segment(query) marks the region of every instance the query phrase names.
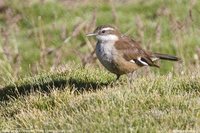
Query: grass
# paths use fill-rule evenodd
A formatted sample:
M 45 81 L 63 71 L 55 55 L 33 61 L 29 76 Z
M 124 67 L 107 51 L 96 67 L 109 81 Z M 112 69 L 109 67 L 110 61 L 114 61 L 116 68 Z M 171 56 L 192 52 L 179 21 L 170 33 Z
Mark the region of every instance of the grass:
M 41 2 L 34 0 L 27 0 L 23 2 L 16 0 L 11 1 L 5 1 L 4 8 L 0 9 L 0 26 L 1 30 L 0 39 L 0 87 L 0 130 L 13 130 L 21 131 L 32 130 L 33 132 L 53 130 L 57 130 L 71 132 L 169 132 L 181 130 L 200 131 L 200 86 L 199 61 L 200 57 L 199 44 L 199 1 L 189 1 L 185 0 L 177 1 L 172 1 L 152 0 L 148 1 L 138 0 L 133 2 L 128 0 L 126 3 L 116 2 L 113 4 L 103 1 L 93 2 L 78 4 L 76 2 L 64 1 L 52 1 L 48 0 Z M 118 82 L 114 82 L 115 76 L 106 71 L 91 55 L 95 45 L 94 39 L 89 39 L 85 37 L 85 33 L 93 31 L 96 25 L 112 24 L 118 26 L 122 32 L 131 36 L 142 42 L 142 47 L 163 53 L 174 54 L 182 58 L 182 63 L 173 63 L 161 61 L 161 66 L 160 70 L 152 68 L 150 69 L 145 68 L 140 71 L 136 72 L 137 78 L 135 78 L 130 88 L 124 75 Z
M 159 76 L 149 75 L 135 79 L 131 89 L 128 87 L 124 78 L 121 79 L 120 82 L 113 86 L 107 83 L 113 80 L 113 77 L 108 73 L 100 71 L 102 70 L 91 68 L 93 69 L 77 69 L 72 72 L 62 73 L 63 77 L 58 75 L 57 79 L 67 82 L 62 89 L 54 84 L 54 87 L 50 87 L 48 92 L 44 93 L 41 89 L 45 87 L 38 88 L 38 90 L 21 95 L 12 100 L 1 102 L 1 122 L 0 127 L 7 129 L 17 129 L 21 130 L 26 129 L 39 130 L 62 130 L 74 132 L 125 132 L 138 132 L 149 131 L 153 132 L 157 131 L 168 132 L 176 129 L 183 130 L 194 130 L 198 131 L 200 122 L 199 119 L 200 115 L 199 100 L 200 85 L 199 74 L 192 78 L 188 75 L 182 76 L 176 76 L 170 77 L 169 75 Z M 45 83 L 53 80 L 49 77 L 53 77 L 53 75 L 49 76 L 45 76 L 42 80 L 37 77 L 16 83 L 22 86 L 25 84 L 47 84 Z M 90 91 L 84 91 L 77 93 L 72 93 L 79 88 L 86 88 L 87 85 Z M 70 79 L 76 78 L 75 82 L 71 83 L 67 81 L 66 77 Z M 96 87 L 92 86 L 92 83 L 98 84 Z M 84 86 L 78 87 L 82 82 Z M 96 91 L 92 90 L 96 88 Z

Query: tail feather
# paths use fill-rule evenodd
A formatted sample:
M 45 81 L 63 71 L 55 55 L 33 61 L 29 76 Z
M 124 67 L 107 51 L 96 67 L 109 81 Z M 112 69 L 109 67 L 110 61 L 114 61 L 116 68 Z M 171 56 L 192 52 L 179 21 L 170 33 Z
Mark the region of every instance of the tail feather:
M 160 59 L 172 61 L 178 61 L 181 59 L 175 56 L 166 54 L 154 53 L 154 56 Z

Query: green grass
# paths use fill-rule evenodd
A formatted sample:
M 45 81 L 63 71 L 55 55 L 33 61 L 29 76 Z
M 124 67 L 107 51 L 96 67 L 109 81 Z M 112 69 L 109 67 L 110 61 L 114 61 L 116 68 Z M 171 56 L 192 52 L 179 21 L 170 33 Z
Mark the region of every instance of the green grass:
M 174 130 L 181 130 L 200 131 L 200 84 L 199 61 L 200 57 L 198 49 L 200 40 L 199 38 L 200 4 L 198 0 L 194 5 L 191 1 L 183 0 L 170 1 L 156 0 L 142 1 L 144 0 L 130 1 L 124 3 L 116 2 L 112 5 L 105 1 L 82 3 L 45 0 L 43 3 L 36 0 L 14 0 L 10 1 L 5 1 L 5 9 L 0 12 L 0 26 L 1 30 L 0 39 L 0 118 L 0 130 L 19 130 L 23 131 L 27 130 L 38 131 L 57 130 L 69 132 L 171 132 Z M 84 68 L 82 65 L 83 61 L 82 57 L 86 57 L 92 51 L 95 44 L 94 39 L 85 38 L 85 34 L 94 30 L 95 25 L 108 24 L 116 25 L 122 32 L 131 36 L 141 42 L 143 48 L 157 52 L 173 54 L 181 57 L 182 62 L 175 63 L 160 61 L 160 69 L 152 68 L 149 70 L 145 68 L 140 71 L 136 72 L 137 78 L 134 78 L 130 89 L 125 76 L 122 76 L 118 82 L 114 82 L 116 77 L 101 67 L 97 61 L 87 64 Z M 116 16 L 112 16 L 115 9 Z M 156 28 L 160 26 L 160 33 Z M 137 28 L 137 23 L 141 26 Z
M 192 78 L 190 76 L 192 75 L 176 76 L 171 77 L 168 75 L 162 76 L 148 75 L 135 79 L 130 90 L 124 77 L 118 82 L 113 85 L 108 83 L 115 79 L 110 74 L 98 69 L 79 69 L 81 68 L 68 72 L 64 72 L 54 75 L 56 74 L 43 75 L 38 78 L 38 77 L 27 78 L 16 83 L 15 84 L 19 92 L 24 86 L 26 93 L 17 96 L 12 100 L 2 102 L 0 107 L 1 111 L 1 121 L 0 126 L 3 129 L 15 129 L 17 128 L 21 130 L 25 129 L 58 130 L 57 129 L 74 132 L 117 132 L 132 131 L 137 132 L 150 131 L 154 132 L 157 131 L 168 132 L 176 129 L 185 130 L 199 130 L 200 119 L 199 96 L 200 89 L 199 74 Z M 28 87 L 37 83 L 38 87 L 34 86 L 28 93 Z M 46 89 L 43 85 L 49 83 L 48 92 Z M 81 92 L 75 93 L 80 88 L 85 89 Z M 63 85 L 63 87 L 59 87 L 56 81 Z M 9 89 L 13 86 L 8 86 L 3 89 Z M 52 87 L 50 82 L 56 83 Z M 26 87 L 28 83 L 30 86 Z

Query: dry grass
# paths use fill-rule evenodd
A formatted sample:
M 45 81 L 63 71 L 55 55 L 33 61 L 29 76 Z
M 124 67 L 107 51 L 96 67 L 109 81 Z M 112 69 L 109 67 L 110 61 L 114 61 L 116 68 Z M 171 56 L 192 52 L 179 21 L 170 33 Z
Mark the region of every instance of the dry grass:
M 18 130 L 31 129 L 36 131 L 39 130 L 63 130 L 69 132 L 132 132 L 155 131 L 168 132 L 176 129 L 183 130 L 193 130 L 198 131 L 200 122 L 199 119 L 199 101 L 200 85 L 199 74 L 191 78 L 191 74 L 172 76 L 168 75 L 162 76 L 148 75 L 135 79 L 130 90 L 127 85 L 126 81 L 123 77 L 119 83 L 112 84 L 108 83 L 114 79 L 109 73 L 102 72 L 101 70 L 92 68 L 88 69 L 82 69 L 74 67 L 75 69 L 70 72 L 66 72 L 61 74 L 51 74 L 51 76 L 45 76 L 42 78 L 34 77 L 15 84 L 18 85 L 35 84 L 39 87 L 34 86 L 30 92 L 26 91 L 29 90 L 24 86 L 25 95 L 19 95 L 12 100 L 2 102 L 0 107 L 1 111 L 1 122 L 0 126 L 4 129 L 14 129 L 18 128 Z M 55 83 L 53 88 L 49 82 L 58 81 L 54 79 L 59 79 L 59 81 L 65 81 L 62 87 L 57 86 Z M 49 83 L 48 91 L 46 91 L 43 85 Z M 56 76 L 57 78 L 53 77 L 52 75 Z
M 96 1 L 84 0 L 80 5 L 79 1 L 63 0 L 59 1 L 41 0 L 27 0 L 23 2 L 18 0 L 8 1 L 0 0 L 0 69 L 0 87 L 0 129 L 14 129 L 21 130 L 30 129 L 36 132 L 40 130 L 62 130 L 70 132 L 151 132 L 159 131 L 162 132 L 170 132 L 174 130 L 185 130 L 198 131 L 200 123 L 199 92 L 200 92 L 199 65 L 200 55 L 199 22 L 200 2 L 195 0 L 187 1 L 172 1 L 152 0 L 148 1 L 138 0 L 133 1 L 125 0 Z M 93 31 L 96 26 L 102 24 L 112 24 L 118 26 L 122 32 L 131 36 L 141 42 L 142 47 L 157 52 L 175 54 L 182 58 L 182 63 L 160 62 L 162 69 L 143 69 L 137 72 L 137 76 L 129 89 L 125 76 L 116 83 L 111 82 L 116 78 L 114 76 L 103 69 L 101 65 L 97 60 L 94 52 L 95 40 L 86 38 L 84 34 Z

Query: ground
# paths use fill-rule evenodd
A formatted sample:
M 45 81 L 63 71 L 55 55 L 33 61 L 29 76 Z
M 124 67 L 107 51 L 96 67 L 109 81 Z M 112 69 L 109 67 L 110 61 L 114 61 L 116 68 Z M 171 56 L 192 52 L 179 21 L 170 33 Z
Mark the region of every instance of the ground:
M 162 132 L 176 132 L 185 130 L 194 132 L 200 130 L 200 75 L 199 70 L 200 52 L 199 25 L 200 2 L 193 0 L 189 1 L 185 0 L 170 1 L 154 0 L 145 1 L 143 0 L 126 0 L 98 1 L 86 0 L 80 1 L 60 0 L 18 0 L 6 1 L 0 0 L 0 24 L 1 32 L 0 37 L 0 71 L 0 130 L 40 131 L 55 130 L 73 132 L 153 132 L 157 131 Z M 157 52 L 165 53 L 176 55 L 182 59 L 178 62 L 173 62 L 163 61 L 159 62 L 161 69 L 145 67 L 135 73 L 131 86 L 128 85 L 126 75 L 122 76 L 119 81 L 115 82 L 115 76 L 104 69 L 101 64 L 97 61 L 93 53 L 96 41 L 92 38 L 88 38 L 84 35 L 94 30 L 97 25 L 108 24 L 117 26 L 123 33 L 132 37 L 136 40 L 141 42 L 143 48 Z

